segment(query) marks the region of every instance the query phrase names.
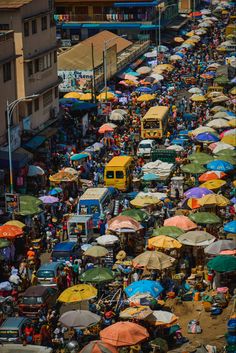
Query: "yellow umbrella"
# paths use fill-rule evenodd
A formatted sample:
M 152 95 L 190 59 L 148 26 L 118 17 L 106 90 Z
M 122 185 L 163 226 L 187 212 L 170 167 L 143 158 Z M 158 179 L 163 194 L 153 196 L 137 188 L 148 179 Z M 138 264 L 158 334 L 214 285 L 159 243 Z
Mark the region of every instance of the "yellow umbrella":
M 213 92 L 208 93 L 206 96 L 209 98 L 214 98 L 222 95 L 222 92 L 213 91 Z
M 197 43 L 198 41 L 190 39 L 189 39 L 184 42 L 187 44 L 196 45 L 196 41 Z
M 191 31 L 185 34 L 187 37 L 191 37 L 194 36 L 195 32 L 194 34 L 194 31 Z
M 100 93 L 97 97 L 97 99 L 101 101 L 104 100 L 113 100 L 115 96 L 114 95 L 112 92 L 109 92 L 105 93 L 107 92 L 104 92 Z
M 189 132 L 189 135 L 191 135 L 195 136 L 201 133 L 210 132 L 216 132 L 215 129 L 212 128 L 207 126 L 199 126 L 199 127 Z
M 221 195 L 215 194 L 209 194 L 207 195 L 206 195 L 200 199 L 199 200 L 199 204 L 202 206 L 213 206 L 213 205 L 217 206 L 224 207 L 230 204 L 230 202 L 228 199 Z
M 3 225 L 11 225 L 16 226 L 22 229 L 23 228 L 26 226 L 24 223 L 17 220 L 12 220 L 7 222 Z
M 228 122 L 229 126 L 234 127 L 232 128 L 236 128 L 236 119 L 233 119 Z
M 222 112 L 227 111 L 227 108 L 222 106 L 216 106 L 212 108 L 209 110 L 213 113 Z
M 88 101 L 93 99 L 91 98 L 93 98 L 91 93 L 84 93 L 86 94 L 81 94 L 80 99 L 80 100 L 84 101 Z
M 206 188 L 210 190 L 218 189 L 219 188 L 226 184 L 226 181 L 217 179 L 218 180 L 211 180 L 207 181 L 200 185 L 200 187 Z
M 232 183 L 235 188 L 236 186 L 236 181 L 235 179 Z
M 206 98 L 204 96 L 195 94 L 189 98 L 192 99 L 190 100 L 197 102 L 205 102 L 206 100 Z
M 234 87 L 230 90 L 230 94 L 235 95 L 236 95 L 236 87 Z
M 65 303 L 73 303 L 88 300 L 93 298 L 97 296 L 97 289 L 90 285 L 86 284 L 79 284 L 68 288 L 62 292 L 58 298 L 58 301 Z
M 158 236 L 148 239 L 148 247 L 151 248 L 157 248 L 170 249 L 177 248 L 177 249 L 182 247 L 182 244 L 177 240 L 171 237 L 163 235 L 159 235 L 161 236 Z
M 232 146 L 236 147 L 236 136 L 234 135 L 228 135 L 224 136 L 221 140 L 221 142 L 232 145 Z
M 145 102 L 150 101 L 154 99 L 155 99 L 156 95 L 155 94 L 151 95 L 153 94 L 143 94 L 145 95 L 140 95 L 142 96 L 138 97 L 137 101 L 140 102 Z
M 138 85 L 138 81 L 134 81 L 134 80 L 127 79 L 126 81 L 125 79 L 125 83 L 130 86 L 137 86 Z
M 85 251 L 84 254 L 84 256 L 88 256 L 96 258 L 103 257 L 104 257 L 108 254 L 108 250 L 104 247 L 97 245 L 98 246 L 93 246 Z
M 75 92 L 70 92 L 66 94 L 62 97 L 65 98 L 73 98 L 80 99 L 81 93 Z
M 155 66 L 153 70 L 155 73 L 156 69 L 159 70 L 173 71 L 174 70 L 174 66 L 170 64 L 161 64 L 157 65 L 156 68 Z
M 135 207 L 140 208 L 146 207 L 152 205 L 156 205 L 160 203 L 161 202 L 158 198 L 150 196 L 146 196 L 142 197 L 136 197 L 135 199 L 131 200 L 130 204 Z
M 184 41 L 185 40 L 181 37 L 175 37 L 174 40 L 176 43 L 183 43 Z

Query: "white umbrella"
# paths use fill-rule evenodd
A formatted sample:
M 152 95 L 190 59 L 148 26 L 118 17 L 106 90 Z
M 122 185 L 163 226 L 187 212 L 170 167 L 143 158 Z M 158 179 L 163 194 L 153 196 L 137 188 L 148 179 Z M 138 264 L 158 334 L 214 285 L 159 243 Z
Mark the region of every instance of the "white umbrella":
M 213 68 L 217 68 L 221 66 L 219 63 L 214 63 L 216 62 L 209 64 L 207 68 L 208 69 L 212 67 Z
M 146 53 L 146 54 L 143 55 L 148 58 L 152 58 L 157 57 L 157 52 L 155 49 L 154 51 Z
M 127 115 L 127 111 L 123 109 L 116 109 L 111 112 L 112 113 L 118 113 L 124 116 Z
M 232 118 L 233 117 L 227 114 L 229 113 L 225 112 L 221 111 L 223 112 L 217 112 L 216 115 L 215 113 L 213 117 L 216 118 L 223 118 L 227 119 L 229 117 L 231 121 Z
M 206 246 L 214 242 L 215 238 L 214 236 L 207 232 L 198 230 L 194 230 L 196 231 L 189 231 L 179 236 L 177 239 L 181 244 L 193 246 Z
M 225 128 L 229 127 L 228 121 L 224 119 L 220 118 L 216 119 L 214 119 L 210 121 L 206 124 L 206 126 L 218 129 Z
M 124 120 L 124 116 L 116 112 L 112 112 L 109 118 L 109 120 L 114 121 L 122 121 Z
M 216 131 L 212 128 L 205 126 L 200 126 L 194 130 L 191 131 L 191 135 L 196 136 L 201 133 L 208 132 L 214 132 Z
M 167 146 L 167 150 L 170 150 L 181 151 L 185 149 L 181 146 L 179 145 L 172 145 L 168 147 Z
M 208 15 L 209 14 L 210 16 L 211 12 L 211 11 L 207 9 L 203 9 L 202 11 L 201 9 L 201 13 L 204 15 Z
M 236 249 L 236 242 L 231 240 L 227 240 L 223 239 L 225 240 L 219 240 L 211 244 L 204 249 L 204 252 L 207 254 L 216 255 L 220 254 L 221 251 L 226 250 L 231 250 Z
M 232 145 L 221 142 L 218 142 L 214 143 L 215 147 L 213 149 L 213 153 L 215 154 L 225 149 L 229 149 L 234 150 L 234 147 Z
M 41 175 L 41 176 L 45 174 L 44 170 L 40 167 L 35 165 L 30 165 L 28 169 L 28 174 L 26 175 L 31 177 L 34 176 Z
M 176 318 L 177 320 L 177 318 L 173 313 L 166 311 L 158 310 L 154 310 L 151 315 L 147 317 L 147 321 L 151 321 L 151 322 L 155 321 L 164 323 L 165 324 L 169 324 Z
M 211 27 L 211 24 L 208 22 L 203 22 L 201 23 L 197 26 L 205 28 L 204 27 L 206 28 Z
M 229 130 L 224 132 L 224 136 L 235 135 L 236 135 L 236 128 Z
M 193 87 L 187 91 L 190 93 L 193 94 L 202 94 L 203 93 L 201 89 L 197 87 Z
M 178 55 L 171 55 L 170 57 L 170 61 L 175 61 L 182 60 L 182 57 Z
M 157 74 L 153 73 L 149 76 L 152 77 L 158 81 L 160 81 L 164 79 L 164 76 L 160 74 Z
M 99 245 L 104 246 L 112 245 L 120 240 L 119 239 L 117 236 L 113 235 L 104 235 L 99 237 L 96 240 Z

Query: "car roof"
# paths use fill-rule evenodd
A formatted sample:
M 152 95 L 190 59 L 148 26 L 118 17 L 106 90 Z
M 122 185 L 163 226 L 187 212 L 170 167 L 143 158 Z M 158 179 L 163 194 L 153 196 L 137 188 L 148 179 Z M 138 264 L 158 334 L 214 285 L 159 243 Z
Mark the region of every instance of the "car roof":
M 31 286 L 28 288 L 26 290 L 23 294 L 24 297 L 39 297 L 43 295 L 44 293 L 48 291 L 48 288 L 47 287 L 38 285 L 39 286 Z
M 143 139 L 145 140 L 141 140 L 140 143 L 141 145 L 141 143 L 145 143 L 150 142 L 151 143 L 155 141 L 152 139 Z
M 18 329 L 25 320 L 29 320 L 25 317 L 10 317 L 6 319 L 1 326 L 0 329 Z
M 53 253 L 55 251 L 69 251 L 73 249 L 76 244 L 76 242 L 72 242 L 66 241 L 64 242 L 62 242 L 55 245 L 53 249 Z
M 61 265 L 60 262 L 47 262 L 49 263 L 42 264 L 39 269 L 38 271 L 41 270 L 54 270 Z

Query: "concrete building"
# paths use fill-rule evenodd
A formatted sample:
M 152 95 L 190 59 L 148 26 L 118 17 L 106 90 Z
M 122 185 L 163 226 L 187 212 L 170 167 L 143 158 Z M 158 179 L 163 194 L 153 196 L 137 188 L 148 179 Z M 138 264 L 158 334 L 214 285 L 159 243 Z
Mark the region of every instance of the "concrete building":
M 1 89 L 0 110 L 0 145 L 6 144 L 7 140 L 7 127 L 6 104 L 7 100 L 10 102 L 15 100 L 17 96 L 16 83 L 15 61 L 16 59 L 15 53 L 14 38 L 14 31 L 0 31 L 0 85 Z M 13 116 L 13 125 L 17 126 L 18 122 L 17 110 Z
M 163 29 L 178 18 L 178 25 L 179 27 L 182 22 L 184 24 L 186 19 L 179 18 L 178 13 L 178 1 L 174 0 L 132 0 L 128 1 L 102 0 L 80 0 L 55 0 L 55 13 L 54 17 L 57 23 L 57 35 L 63 39 L 70 39 L 74 43 L 83 40 L 104 30 L 111 31 L 118 35 L 126 35 L 129 40 L 151 39 L 154 43 L 157 42 L 159 25 L 159 6 L 161 6 L 161 28 Z
M 34 94 L 38 95 L 36 99 L 25 101 L 19 104 L 17 112 L 18 116 L 13 123 L 19 126 L 21 133 L 27 131 L 28 134 L 34 135 L 39 131 L 46 127 L 48 121 L 56 116 L 58 109 L 58 85 L 60 81 L 57 74 L 57 57 L 56 30 L 55 23 L 53 19 L 53 5 L 52 1 L 44 0 L 0 0 L 0 30 L 13 30 L 14 42 L 16 59 L 15 60 L 16 80 L 12 79 L 9 83 L 9 91 L 12 92 L 3 99 L 1 93 L 1 104 L 6 105 L 6 98 L 11 102 L 15 98 L 20 98 Z M 1 119 L 4 120 L 1 107 Z M 0 58 L 3 54 L 1 49 Z M 12 71 L 14 66 L 12 63 Z M 14 70 L 11 74 L 14 75 Z

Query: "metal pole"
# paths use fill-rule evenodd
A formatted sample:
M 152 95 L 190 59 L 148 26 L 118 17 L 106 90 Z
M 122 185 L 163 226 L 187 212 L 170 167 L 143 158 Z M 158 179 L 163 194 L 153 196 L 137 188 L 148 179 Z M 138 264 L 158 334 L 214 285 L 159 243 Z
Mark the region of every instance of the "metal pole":
M 13 176 L 12 159 L 11 142 L 11 115 L 10 106 L 8 100 L 7 101 L 7 116 L 8 134 L 8 147 L 9 161 L 9 165 L 10 183 L 10 193 L 13 193 L 14 189 L 13 188 Z
M 92 100 L 94 104 L 96 101 L 95 83 L 95 71 L 94 56 L 94 48 L 93 43 L 91 43 L 92 59 L 92 70 L 93 74 L 92 79 Z
M 161 44 L 161 10 L 159 6 L 159 20 L 158 24 L 159 28 L 159 36 L 158 40 L 159 46 L 158 44 L 159 48 Z
M 107 42 L 105 40 L 104 45 L 104 78 L 105 94 L 105 102 L 107 102 L 107 55 L 106 50 L 107 52 L 107 48 L 106 46 Z

